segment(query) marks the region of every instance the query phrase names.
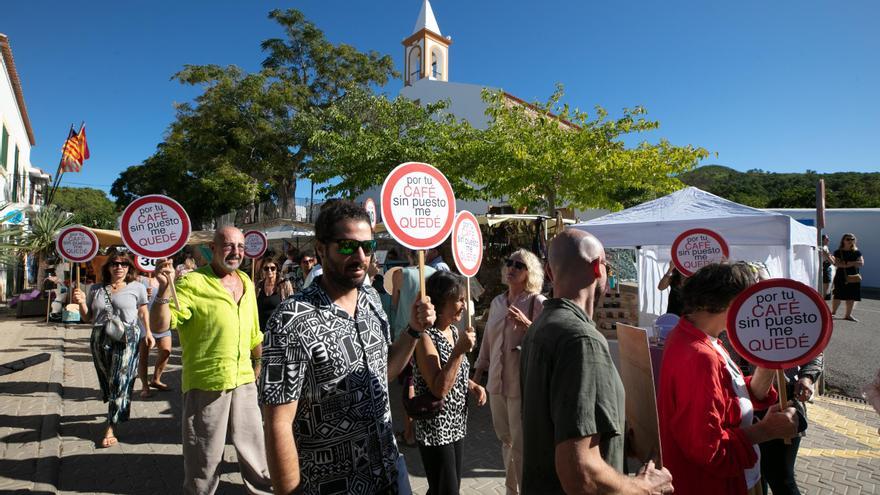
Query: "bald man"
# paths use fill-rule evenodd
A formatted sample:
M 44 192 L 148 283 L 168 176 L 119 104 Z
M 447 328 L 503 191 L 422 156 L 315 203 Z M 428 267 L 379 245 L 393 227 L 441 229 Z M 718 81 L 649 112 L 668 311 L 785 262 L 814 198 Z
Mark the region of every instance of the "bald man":
M 636 478 L 623 475 L 625 402 L 623 385 L 611 358 L 606 340 L 596 329 L 591 317 L 599 292 L 604 289 L 606 274 L 603 245 L 594 237 L 584 231 L 566 230 L 555 237 L 550 243 L 548 270 L 556 297 L 545 302 L 543 311 L 527 332 L 522 344 L 521 371 L 523 430 L 523 494 L 651 494 L 672 493 L 671 476 L 666 469 L 656 470 L 650 462 Z
M 210 245 L 213 255 L 211 263 L 188 274 L 175 283 L 173 266 L 170 260 L 163 261 L 157 266 L 158 294 L 151 311 L 151 328 L 163 329 L 177 328 L 182 349 L 183 424 L 184 492 L 188 494 L 214 494 L 219 483 L 219 465 L 222 460 L 228 431 L 236 451 L 242 476 L 248 493 L 271 493 L 263 430 L 255 383 L 262 349 L 262 335 L 260 331 L 254 285 L 247 275 L 239 269 L 244 256 L 244 236 L 240 230 L 230 225 L 217 230 Z M 178 304 L 172 302 L 171 284 L 175 284 Z

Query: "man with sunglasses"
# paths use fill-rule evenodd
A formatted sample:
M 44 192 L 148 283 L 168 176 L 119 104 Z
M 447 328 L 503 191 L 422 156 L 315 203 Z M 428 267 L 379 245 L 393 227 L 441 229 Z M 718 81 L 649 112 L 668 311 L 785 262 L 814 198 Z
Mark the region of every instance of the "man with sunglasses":
M 421 333 L 433 324 L 435 317 L 433 307 L 427 298 L 414 303 L 409 327 L 392 345 L 389 324 L 376 289 L 364 284 L 371 256 L 376 246 L 367 212 L 360 206 L 347 201 L 336 201 L 323 208 L 315 224 L 316 252 L 321 258 L 323 274 L 304 290 L 283 302 L 268 323 L 263 345 L 263 370 L 259 384 L 266 428 L 267 452 L 275 493 L 355 494 L 398 493 L 398 482 L 408 483 L 393 433 L 388 393 L 388 380 L 397 376 L 409 360 Z
M 592 317 L 598 293 L 604 288 L 607 275 L 602 244 L 593 236 L 583 231 L 567 229 L 551 240 L 548 256 L 548 271 L 553 284 L 554 298 L 546 301 L 542 312 L 527 331 L 522 344 L 521 367 L 521 396 L 528 399 L 522 401 L 523 459 L 522 494 L 606 493 L 672 494 L 672 477 L 667 469 L 657 470 L 650 461 L 635 478 L 623 475 L 625 400 L 623 385 L 612 361 L 606 339 L 596 330 Z
M 262 336 L 260 329 L 254 283 L 239 268 L 244 258 L 244 236 L 238 228 L 226 225 L 217 230 L 210 245 L 213 254 L 211 263 L 192 272 L 175 282 L 172 260 L 163 260 L 157 264 L 157 297 L 151 310 L 151 327 L 158 329 L 177 328 L 182 350 L 183 426 L 184 492 L 188 494 L 213 494 L 221 481 L 219 466 L 223 458 L 228 430 L 237 454 L 243 480 L 249 493 L 271 493 L 262 423 L 257 398 L 255 379 L 259 372 Z M 171 284 L 175 284 L 177 303 L 172 303 Z

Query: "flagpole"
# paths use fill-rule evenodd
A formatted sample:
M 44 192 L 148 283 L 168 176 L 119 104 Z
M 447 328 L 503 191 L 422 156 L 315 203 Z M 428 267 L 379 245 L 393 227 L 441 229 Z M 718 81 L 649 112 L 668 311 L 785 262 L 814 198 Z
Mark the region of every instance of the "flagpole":
M 60 184 L 61 178 L 64 172 L 63 171 L 64 145 L 62 147 L 61 157 L 53 184 L 46 198 L 45 207 L 50 205 L 56 191 Z M 67 137 L 64 142 L 66 146 L 66 143 L 74 129 L 74 125 L 75 124 L 71 123 L 69 132 Z

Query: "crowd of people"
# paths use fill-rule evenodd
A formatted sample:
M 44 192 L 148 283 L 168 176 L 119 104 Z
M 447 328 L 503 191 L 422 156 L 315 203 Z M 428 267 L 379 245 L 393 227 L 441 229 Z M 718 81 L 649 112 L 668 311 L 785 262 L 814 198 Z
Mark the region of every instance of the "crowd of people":
M 72 293 L 84 321 L 92 322 L 91 348 L 103 400 L 108 403 L 107 423 L 98 445 L 115 445 L 117 424 L 128 419 L 135 382 L 141 381 L 141 398 L 170 388 L 161 378 L 171 352 L 171 331 L 177 332 L 182 350 L 184 492 L 207 495 L 217 490 L 226 437 L 232 440 L 247 493 L 410 493 L 407 462 L 397 444 L 417 446 L 431 495 L 456 494 L 460 490 L 469 406 L 490 406 L 493 427 L 500 442 L 507 494 L 618 493 L 751 494 L 770 487 L 775 495 L 799 493 L 793 474 L 799 439 L 806 422 L 803 407 L 822 368 L 820 359 L 786 372 L 791 403 L 780 408 L 772 371 L 758 367 L 746 374 L 722 343 L 729 303 L 762 276 L 746 263 L 714 263 L 685 278 L 671 267 L 657 289 L 673 289 L 668 309 L 682 317 L 666 343 L 659 382 L 658 409 L 664 467 L 648 463 L 628 475 L 625 460 L 625 392 L 606 340 L 593 323 L 593 309 L 606 287 L 608 271 L 603 244 L 586 232 L 566 229 L 549 242 L 546 264 L 528 249 L 516 249 L 503 260 L 500 277 L 506 289 L 490 302 L 477 355 L 477 334 L 466 316 L 471 310 L 463 278 L 453 273 L 436 249 L 426 254 L 424 298 L 414 252 L 406 252 L 410 265 L 377 276 L 376 244 L 366 210 L 345 200 L 325 206 L 316 221 L 314 251 L 288 250 L 282 260 L 270 254 L 254 262 L 255 281 L 240 269 L 245 259 L 243 232 L 228 225 L 217 230 L 211 244 L 211 263 L 197 268 L 193 260 L 159 262 L 154 278 L 140 278 L 128 253 L 112 249 L 102 270 L 102 283 Z M 832 309 L 845 300 L 848 320 L 859 295 L 858 271 L 864 262 L 853 234 L 845 234 L 837 251 L 823 250 L 823 260 L 834 267 Z M 401 380 L 404 417 L 391 419 L 391 382 Z M 148 376 L 149 355 L 158 350 L 152 378 Z M 547 279 L 552 282 L 551 294 L 541 293 Z

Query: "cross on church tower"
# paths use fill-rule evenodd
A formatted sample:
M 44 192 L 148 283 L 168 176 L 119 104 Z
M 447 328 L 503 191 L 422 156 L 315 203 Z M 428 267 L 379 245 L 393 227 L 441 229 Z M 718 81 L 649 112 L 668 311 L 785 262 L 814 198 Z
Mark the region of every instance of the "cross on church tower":
M 420 79 L 427 78 L 433 80 L 448 82 L 448 51 L 452 41 L 450 36 L 442 37 L 429 0 L 423 0 L 423 4 L 416 22 L 413 33 L 402 42 L 405 51 L 404 56 L 404 82 L 406 86 L 410 86 Z

